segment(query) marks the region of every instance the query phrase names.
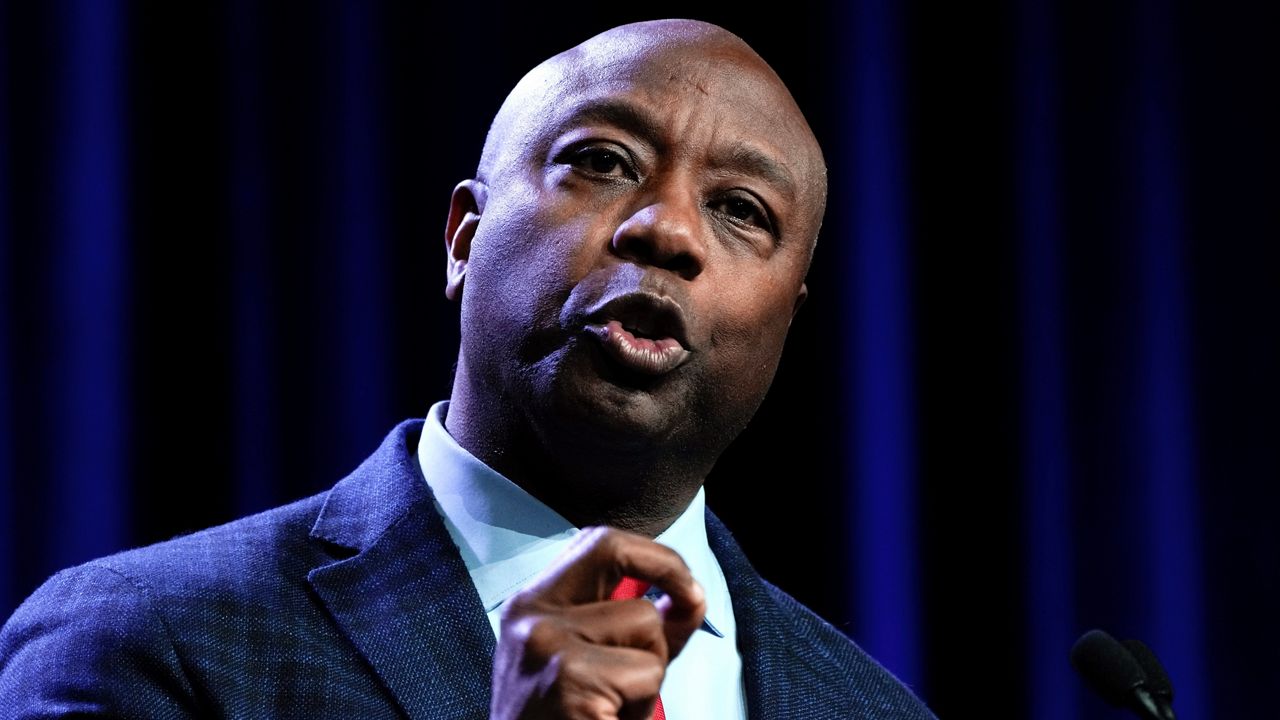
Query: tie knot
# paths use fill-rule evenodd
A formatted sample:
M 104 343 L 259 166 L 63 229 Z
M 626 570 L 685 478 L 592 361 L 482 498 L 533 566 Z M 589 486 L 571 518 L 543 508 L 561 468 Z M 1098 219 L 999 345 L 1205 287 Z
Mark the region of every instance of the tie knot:
M 625 600 L 638 598 L 644 596 L 651 584 L 629 577 L 624 577 L 610 595 L 609 600 Z

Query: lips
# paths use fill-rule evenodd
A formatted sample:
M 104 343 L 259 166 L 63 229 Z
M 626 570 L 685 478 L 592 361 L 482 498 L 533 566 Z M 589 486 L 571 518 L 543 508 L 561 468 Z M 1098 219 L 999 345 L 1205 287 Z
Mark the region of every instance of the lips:
M 612 299 L 590 314 L 584 328 L 600 342 L 605 354 L 625 368 L 644 375 L 659 376 L 675 370 L 691 356 L 686 335 L 683 313 L 678 305 L 670 299 L 646 293 L 632 293 Z

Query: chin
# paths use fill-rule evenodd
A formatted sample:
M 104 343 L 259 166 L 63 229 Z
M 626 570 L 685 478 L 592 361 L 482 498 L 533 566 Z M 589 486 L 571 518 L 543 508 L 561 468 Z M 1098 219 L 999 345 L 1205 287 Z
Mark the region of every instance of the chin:
M 641 450 L 678 440 L 691 415 L 688 405 L 691 396 L 685 387 L 687 381 L 679 369 L 661 377 L 645 376 L 625 371 L 591 348 L 580 345 L 557 357 L 547 358 L 556 361 L 536 384 L 544 402 L 539 404 L 550 411 L 544 417 L 544 427 L 571 438 L 574 443 L 584 442 L 610 448 Z

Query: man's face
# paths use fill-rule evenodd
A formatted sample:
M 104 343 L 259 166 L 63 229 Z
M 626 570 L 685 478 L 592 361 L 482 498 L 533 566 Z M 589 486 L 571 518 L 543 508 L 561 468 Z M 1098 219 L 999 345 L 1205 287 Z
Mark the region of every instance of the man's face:
M 481 216 L 467 247 L 454 247 L 453 256 L 465 260 L 465 287 L 462 293 L 463 361 L 475 384 L 497 394 L 542 435 L 558 433 L 640 446 L 667 444 L 691 454 L 718 452 L 742 429 L 761 402 L 775 372 L 792 315 L 805 296 L 803 281 L 822 210 L 826 183 L 821 158 L 808 127 L 776 79 L 753 54 L 733 46 L 624 48 L 616 57 L 578 57 L 546 71 L 507 122 L 476 202 Z

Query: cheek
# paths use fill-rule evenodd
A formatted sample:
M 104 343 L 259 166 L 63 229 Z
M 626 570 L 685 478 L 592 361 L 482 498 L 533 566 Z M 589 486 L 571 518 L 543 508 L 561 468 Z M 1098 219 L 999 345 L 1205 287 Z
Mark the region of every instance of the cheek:
M 763 317 L 760 322 L 726 321 L 716 334 L 713 344 L 720 356 L 718 364 L 731 371 L 744 385 L 754 387 L 769 385 L 778 366 L 786 335 L 786 326 L 778 327 Z
M 486 261 L 515 274 L 535 269 L 539 272 L 551 271 L 568 276 L 579 274 L 594 261 L 595 245 L 606 245 L 611 235 L 607 232 L 604 208 L 584 206 L 580 199 L 549 189 L 532 186 L 513 196 L 512 200 L 495 209 L 497 215 L 487 229 L 483 254 Z
M 722 311 L 714 325 L 711 342 L 718 363 L 724 370 L 739 373 L 742 380 L 751 385 L 763 385 L 767 387 L 778 364 L 789 326 L 794 300 L 794 292 L 786 292 L 769 278 L 757 278 L 749 282 L 734 283 L 731 290 L 720 293 L 716 300 Z
M 720 307 L 726 309 L 714 325 L 709 344 L 706 374 L 698 382 L 697 401 L 705 415 L 718 418 L 711 426 L 722 428 L 724 442 L 731 441 L 750 420 L 767 394 L 777 370 L 787 331 L 791 304 L 777 301 L 762 304 L 760 296 L 748 290 L 722 294 Z
M 577 280 L 589 272 L 597 258 L 586 240 L 592 231 L 588 224 L 590 216 L 566 212 L 563 203 L 550 202 L 535 192 L 526 192 L 518 201 L 491 205 L 473 243 L 463 295 L 463 318 L 472 323 L 483 322 L 489 335 L 500 332 L 510 337 L 553 328 L 564 304 Z

